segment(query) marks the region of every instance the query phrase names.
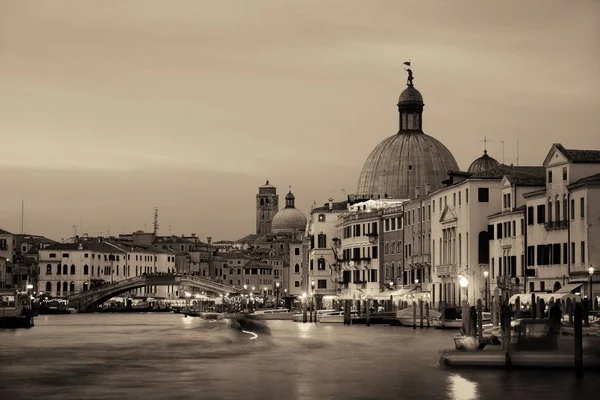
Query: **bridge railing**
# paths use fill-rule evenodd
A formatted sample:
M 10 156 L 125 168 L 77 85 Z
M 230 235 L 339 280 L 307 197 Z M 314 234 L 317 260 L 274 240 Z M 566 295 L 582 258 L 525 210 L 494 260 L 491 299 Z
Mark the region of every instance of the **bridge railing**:
M 183 280 L 188 280 L 194 282 L 194 281 L 219 290 L 230 293 L 237 291 L 237 290 L 234 286 L 217 282 L 210 279 L 196 276 L 179 276 Z
M 123 286 L 127 284 L 140 282 L 146 280 L 146 276 L 138 276 L 130 278 L 121 281 L 110 283 L 87 290 L 76 293 L 68 296 L 67 299 L 73 301 L 71 300 L 76 300 L 81 298 L 90 296 L 94 294 L 101 293 L 108 291 L 118 286 Z

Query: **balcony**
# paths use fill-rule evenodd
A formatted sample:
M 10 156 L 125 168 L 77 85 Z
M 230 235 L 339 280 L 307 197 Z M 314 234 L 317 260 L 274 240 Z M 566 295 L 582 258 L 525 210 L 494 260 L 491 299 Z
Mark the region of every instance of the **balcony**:
M 446 265 L 441 265 L 436 267 L 436 272 L 437 276 L 441 278 L 441 277 L 456 276 L 457 270 L 456 264 L 444 264 Z
M 558 230 L 567 229 L 568 225 L 568 220 L 559 220 L 557 221 L 552 221 L 544 223 L 546 231 L 547 230 Z
M 408 263 L 410 267 L 429 267 L 430 265 L 430 255 L 428 254 L 424 254 L 422 255 L 415 255 L 408 257 Z

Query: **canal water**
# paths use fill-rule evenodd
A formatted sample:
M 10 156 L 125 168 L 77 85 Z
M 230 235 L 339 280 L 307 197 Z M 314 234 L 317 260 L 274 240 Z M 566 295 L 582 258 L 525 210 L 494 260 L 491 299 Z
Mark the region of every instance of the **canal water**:
M 478 399 L 555 399 L 596 398 L 599 375 L 588 374 L 579 381 L 572 373 L 539 371 L 448 370 L 438 367 L 438 349 L 453 347 L 452 337 L 455 332 L 385 326 L 345 326 L 341 324 L 306 324 L 283 321 L 264 322 L 268 329 L 252 328 L 256 335 L 230 328 L 229 322 L 208 322 L 175 314 L 75 314 L 37 317 L 34 329 L 0 330 L 0 399 L 12 400 L 27 399 L 61 400 L 74 399 L 142 399 L 146 400 L 189 399 L 441 399 L 471 400 Z

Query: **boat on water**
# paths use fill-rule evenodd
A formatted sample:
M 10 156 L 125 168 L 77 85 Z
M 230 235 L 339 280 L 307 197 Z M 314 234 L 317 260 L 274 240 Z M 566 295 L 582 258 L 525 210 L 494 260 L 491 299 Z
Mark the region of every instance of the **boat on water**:
M 344 323 L 344 311 L 335 311 L 333 312 L 325 313 L 319 316 L 318 318 L 318 322 L 323 323 Z M 351 319 L 354 321 L 357 317 L 358 319 L 358 313 L 355 311 L 351 311 Z
M 209 322 L 224 322 L 225 318 L 224 314 L 220 313 L 212 312 L 205 312 L 207 313 L 202 313 L 200 314 L 200 318 Z
M 555 325 L 549 320 L 531 319 L 519 319 L 511 322 L 511 341 L 508 352 L 494 346 L 486 346 L 486 342 L 479 343 L 476 338 L 463 336 L 454 338 L 456 350 L 450 350 L 442 351 L 440 358 L 440 365 L 451 367 L 503 367 L 574 368 L 574 349 L 572 328 Z M 600 368 L 600 327 L 591 327 L 583 329 L 583 362 L 584 368 Z
M 288 309 L 280 308 L 275 309 L 268 309 L 256 310 L 252 313 L 248 315 L 255 319 L 268 320 L 290 320 L 294 318 L 294 316 Z
M 412 306 L 396 311 L 396 318 L 402 326 L 412 327 L 415 325 L 414 312 L 414 308 Z M 440 318 L 441 313 L 434 309 L 429 309 L 429 325 L 434 327 L 434 321 Z M 420 309 L 417 308 L 416 313 L 416 322 L 417 326 L 420 326 Z M 423 325 L 427 327 L 427 318 L 425 314 L 425 310 L 423 310 Z
M 433 326 L 438 329 L 461 329 L 463 325 L 462 313 L 461 309 L 449 308 L 448 309 L 444 309 L 444 313 L 443 317 L 440 312 L 438 317 L 433 319 Z M 492 317 L 490 312 L 482 312 L 482 324 L 490 324 Z
M 29 328 L 34 326 L 34 314 L 32 305 L 31 296 L 26 292 L 12 289 L 10 290 L 0 290 L 0 328 L 12 328 L 25 327 Z

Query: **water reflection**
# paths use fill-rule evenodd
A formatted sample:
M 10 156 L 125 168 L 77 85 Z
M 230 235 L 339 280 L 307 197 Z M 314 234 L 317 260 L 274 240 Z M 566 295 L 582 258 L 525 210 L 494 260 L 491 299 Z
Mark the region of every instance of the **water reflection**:
M 464 378 L 457 374 L 450 374 L 447 379 L 449 391 L 450 391 L 449 396 L 451 400 L 476 400 L 480 398 L 480 396 L 477 383 Z

